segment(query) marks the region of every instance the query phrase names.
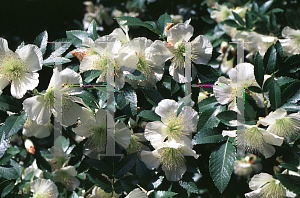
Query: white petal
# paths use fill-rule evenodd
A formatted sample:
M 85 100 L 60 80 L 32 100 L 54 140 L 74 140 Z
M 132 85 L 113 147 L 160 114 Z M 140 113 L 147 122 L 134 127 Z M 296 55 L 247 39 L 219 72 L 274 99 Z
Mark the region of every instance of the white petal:
M 98 126 L 102 126 L 106 127 L 107 119 L 110 119 L 110 117 L 106 110 L 102 109 L 99 109 L 96 115 L 96 121 Z M 108 120 L 112 123 L 113 122 L 113 118 L 112 120 Z
M 202 35 L 198 35 L 191 43 L 192 47 L 192 61 L 196 63 L 197 64 L 207 64 L 209 61 L 212 55 L 213 48 L 208 38 Z
M 131 132 L 126 126 L 124 123 L 117 123 L 115 126 L 115 141 L 125 149 L 127 148 L 130 143 L 131 133 Z
M 264 147 L 258 150 L 264 155 L 266 159 L 269 158 L 275 154 L 275 152 L 276 152 L 274 147 L 268 144 L 264 143 L 263 146 Z
M 109 35 L 113 35 L 114 36 L 119 40 L 124 43 L 127 43 L 125 42 L 129 41 L 129 39 L 125 34 L 121 28 L 117 28 Z
M 87 122 L 83 124 L 83 125 L 76 128 L 72 128 L 73 131 L 78 135 L 84 137 L 89 137 L 92 133 L 91 134 L 92 129 L 96 127 L 96 123 L 93 120 L 89 119 L 91 120 L 87 120 Z
M 98 70 L 100 69 L 98 63 L 98 62 L 103 58 L 98 55 L 92 55 L 88 56 L 85 56 L 82 60 L 79 67 L 81 73 L 82 72 L 89 70 Z
M 188 42 L 192 36 L 193 34 L 194 29 L 193 28 L 191 25 L 182 23 L 180 23 L 176 25 L 169 29 L 170 30 L 167 33 L 168 42 L 169 40 L 171 42 L 173 46 L 178 42 Z
M 37 95 L 39 96 L 34 96 L 30 98 L 25 99 L 23 103 L 23 107 L 26 113 L 31 119 L 36 121 L 38 125 L 42 125 L 48 123 L 50 119 L 51 114 L 50 107 L 46 105 L 45 104 L 46 101 L 45 101 L 43 96 L 41 95 Z
M 146 60 L 150 61 L 153 65 L 160 65 L 164 64 L 167 60 L 173 57 L 173 55 L 168 49 L 166 46 L 166 44 L 159 40 L 157 40 L 153 43 L 152 43 L 150 47 L 145 50 L 145 56 Z
M 81 86 L 82 84 L 82 79 L 80 75 L 73 70 L 68 68 L 66 68 L 60 72 L 61 80 L 62 84 L 67 86 L 63 88 L 63 91 L 64 93 L 72 95 L 73 94 L 79 94 L 82 92 L 82 88 L 77 86 Z M 61 84 L 60 87 L 62 86 Z M 73 86 L 74 85 L 76 86 Z
M 0 57 L 2 57 L 4 55 L 8 55 L 13 53 L 8 47 L 8 43 L 6 39 L 2 38 L 0 38 Z
M 38 81 L 39 74 L 37 73 L 27 73 L 23 72 L 20 77 L 13 80 L 11 84 L 11 93 L 14 97 L 19 99 L 23 97 L 25 94 L 27 90 L 32 90 L 36 87 L 38 86 L 39 80 Z
M 258 189 L 253 191 L 245 194 L 245 197 L 248 198 L 259 198 L 261 190 L 263 189 L 260 188 Z
M 184 127 L 183 131 L 188 133 L 189 134 L 193 132 L 196 132 L 197 128 L 197 123 L 199 116 L 197 112 L 191 107 L 187 106 L 184 106 L 178 117 L 181 117 L 184 121 Z
M 0 74 L 0 96 L 2 94 L 2 90 L 9 84 L 9 80 L 7 78 L 3 78 Z
M 237 136 L 237 131 L 235 130 L 223 130 L 222 133 L 223 138 L 224 136 L 235 137 Z
M 254 67 L 252 64 L 248 63 L 240 63 L 236 66 L 236 70 L 235 71 L 233 67 L 233 69 L 229 70 L 228 74 L 231 80 L 235 83 L 237 82 L 238 85 L 242 85 L 247 87 L 251 85 L 255 80 L 254 71 Z
M 144 134 L 145 138 L 153 144 L 153 147 L 156 143 L 160 142 L 163 142 L 168 135 L 166 128 L 168 127 L 161 122 L 159 121 L 153 121 L 155 122 L 150 122 L 146 125 L 145 129 L 145 133 Z
M 267 183 L 273 180 L 274 180 L 272 175 L 265 173 L 262 173 L 254 175 L 249 183 L 249 188 L 252 190 L 256 190 L 260 188 Z
M 233 89 L 233 84 L 232 86 L 231 81 L 222 76 L 217 79 L 219 80 L 215 82 L 213 86 L 213 92 L 218 102 L 223 105 L 228 103 L 234 99 L 234 95 L 231 93 Z
M 184 68 L 178 69 L 180 68 L 176 68 L 175 70 L 174 64 L 175 66 L 175 62 L 173 62 L 169 68 L 169 73 L 173 78 L 176 82 L 183 83 L 187 82 L 186 81 L 186 79 L 184 73 Z
M 68 126 L 74 124 L 77 120 L 81 114 L 82 109 L 81 108 L 79 105 L 73 102 L 69 99 L 64 99 L 62 102 L 62 121 L 61 121 L 62 125 Z M 59 111 L 58 113 L 58 117 L 55 119 L 61 120 L 60 115 Z M 61 108 L 55 105 L 56 109 L 60 109 Z
M 270 125 L 275 123 L 277 119 L 280 119 L 287 115 L 287 113 L 285 109 L 281 108 L 279 109 L 278 109 L 274 112 L 269 114 L 269 115 L 262 119 L 260 119 L 260 123 L 265 126 Z
M 136 52 L 130 52 L 126 53 L 118 53 L 120 54 L 116 57 L 115 58 L 116 63 L 121 67 L 126 67 L 126 68 L 129 72 L 133 72 L 136 68 L 136 66 L 139 60 L 135 53 Z
M 42 53 L 41 51 L 37 46 L 29 44 L 29 45 L 24 46 L 21 48 L 16 50 L 16 52 L 20 57 L 21 59 L 25 61 L 26 66 L 28 69 L 28 71 L 32 72 L 37 71 L 42 69 L 43 59 Z
M 170 169 L 170 170 L 165 168 L 163 165 L 162 170 L 165 172 L 167 180 L 172 181 L 179 181 L 182 177 L 186 171 L 187 169 L 186 165 L 184 164 L 182 164 L 182 166 L 176 169 L 174 168 Z
M 157 169 L 159 167 L 160 163 L 159 159 L 159 155 L 157 151 L 158 150 L 151 151 L 153 152 L 149 151 L 144 151 L 144 149 L 141 153 L 141 159 L 149 169 L 154 170 L 152 169 Z
M 140 188 L 137 188 L 133 190 L 124 198 L 148 198 L 147 194 L 139 189 Z
M 163 121 L 166 125 L 168 117 L 173 116 L 177 116 L 177 111 L 179 107 L 178 103 L 174 100 L 168 99 L 164 99 L 159 102 L 157 107 L 155 109 L 155 113 L 159 115 L 161 117 L 162 123 Z
M 264 130 L 260 130 L 263 135 L 263 138 L 266 143 L 278 146 L 281 146 L 283 142 L 284 138 L 268 132 Z
M 186 146 L 184 146 L 183 149 L 183 155 L 186 156 L 192 156 L 196 159 L 200 156 L 198 155 L 197 155 L 196 151 L 192 150 L 190 147 Z

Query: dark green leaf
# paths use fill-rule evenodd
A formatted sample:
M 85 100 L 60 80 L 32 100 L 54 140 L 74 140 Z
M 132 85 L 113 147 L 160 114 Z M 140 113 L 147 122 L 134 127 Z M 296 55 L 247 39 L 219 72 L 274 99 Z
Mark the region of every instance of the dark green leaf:
M 276 177 L 288 190 L 294 192 L 296 194 L 300 194 L 300 177 L 292 175 L 282 174 L 277 174 Z
M 274 80 L 274 77 L 270 77 L 265 83 L 264 87 L 263 88 L 264 91 L 269 91 L 269 97 L 271 105 L 272 108 L 275 109 L 279 108 L 279 107 L 281 104 L 281 91 L 279 86 L 277 82 L 277 81 Z
M 211 66 L 205 65 L 195 65 L 195 66 L 197 69 L 198 75 L 202 83 L 203 82 L 210 81 L 214 81 L 218 80 L 218 79 L 220 76 L 218 72 L 213 68 Z
M 75 95 L 77 96 L 81 98 L 82 98 L 83 102 L 87 105 L 91 107 L 97 108 L 97 101 L 93 94 L 90 92 L 86 90 L 83 90 L 81 94 Z
M 93 18 L 93 20 L 90 24 L 87 31 L 88 36 L 94 41 L 98 38 L 97 29 L 96 31 L 97 24 L 95 20 Z
M 264 79 L 264 66 L 263 61 L 261 56 L 258 51 L 255 56 L 254 63 L 254 70 L 255 78 L 258 84 L 262 87 Z
M 0 166 L 0 176 L 6 179 L 15 179 L 19 178 L 19 174 L 18 170 L 17 170 L 13 167 L 4 167 Z
M 137 113 L 137 96 L 135 91 L 134 90 L 131 86 L 126 86 L 126 84 L 122 90 L 124 95 L 126 99 L 129 103 L 131 111 L 131 113 L 134 117 Z
M 237 113 L 235 111 L 229 110 L 225 110 L 227 111 L 220 112 L 216 117 L 224 124 L 228 126 L 232 126 L 229 122 L 233 120 L 236 120 L 237 118 Z
M 142 187 L 147 191 L 149 191 L 149 189 L 151 182 L 151 176 L 149 170 L 144 163 L 140 160 L 138 160 L 136 164 L 136 174 L 140 182 Z
M 273 0 L 271 0 L 264 3 L 264 4 L 260 6 L 259 11 L 261 15 L 262 13 L 262 15 L 269 9 L 273 2 Z
M 162 81 L 163 81 L 162 85 L 167 89 L 170 90 L 171 94 L 171 95 L 177 92 L 180 88 L 181 87 L 177 84 L 179 83 L 174 80 L 173 79 L 172 77 L 164 75 Z
M 89 83 L 96 78 L 100 76 L 103 72 L 103 70 L 90 70 L 86 71 L 81 74 L 84 81 L 88 83 Z
M 130 79 L 131 80 L 147 80 L 147 79 L 140 71 L 136 70 L 132 73 L 126 74 L 126 78 Z
M 16 99 L 11 96 L 4 95 L 0 95 L 0 110 L 5 111 L 9 111 L 17 113 L 21 111 L 23 109 L 21 101 Z
M 221 193 L 225 190 L 229 182 L 232 173 L 236 158 L 236 152 L 235 148 L 232 144 L 232 143 L 228 141 L 222 145 L 216 149 L 216 150 L 211 153 L 209 163 L 209 168 L 210 174 L 214 182 L 214 183 Z
M 219 113 L 225 110 L 225 106 L 219 105 L 213 108 L 209 109 L 208 109 L 199 114 L 199 118 L 197 125 L 197 131 L 204 130 L 202 129 L 212 128 L 218 126 L 220 120 L 215 116 Z
M 6 181 L 5 188 L 3 188 L 3 190 L 1 194 L 1 198 L 3 198 L 7 196 L 13 189 L 15 185 L 14 186 L 14 181 Z
M 143 93 L 147 101 L 153 105 L 153 106 L 157 106 L 160 101 L 164 99 L 161 95 L 157 90 L 153 88 L 142 87 L 138 86 L 139 90 Z
M 225 24 L 231 27 L 233 27 L 237 28 L 242 27 L 233 20 L 230 20 L 228 19 L 224 21 Z
M 298 172 L 297 166 L 296 166 L 292 164 L 284 163 L 282 163 L 279 165 L 286 169 L 296 172 Z
M 33 44 L 37 45 L 40 49 L 43 55 L 45 54 L 47 46 L 48 38 L 48 34 L 46 30 L 45 31 L 39 34 L 34 41 Z
M 248 89 L 253 92 L 258 93 L 262 93 L 262 91 L 259 87 L 255 86 L 249 86 Z
M 192 141 L 193 145 L 200 144 L 218 143 L 222 142 L 223 141 L 227 140 L 227 137 L 223 137 L 221 133 L 220 135 L 220 132 L 214 128 L 212 129 L 204 129 L 200 131 L 194 136 Z
M 214 96 L 212 96 L 207 98 L 206 98 L 202 100 L 198 103 L 199 113 L 202 113 L 204 111 L 215 107 L 218 106 L 218 102 Z
M 179 184 L 182 188 L 186 189 L 186 190 L 188 194 L 188 196 L 189 198 L 191 193 L 200 194 L 199 190 L 197 186 L 194 182 L 191 182 L 179 181 Z
M 159 117 L 154 111 L 150 110 L 142 110 L 138 115 L 138 116 L 146 119 L 152 121 L 161 121 L 160 115 Z
M 288 9 L 287 8 L 285 15 L 287 22 L 292 29 L 300 29 L 300 22 L 299 18 L 297 14 L 294 10 Z
M 300 85 L 300 81 L 296 81 L 292 83 L 283 90 L 282 95 L 282 102 L 284 102 L 296 93 L 299 89 Z
M 252 2 L 252 6 L 251 10 L 255 12 L 258 12 L 259 10 L 257 3 L 254 1 Z
M 272 11 L 270 17 L 269 29 L 272 31 L 276 28 L 276 17 L 274 13 Z
M 293 55 L 287 58 L 282 65 L 280 70 L 278 71 L 277 71 L 276 75 L 284 75 L 284 74 L 292 72 L 293 69 L 299 68 L 300 64 L 300 54 L 295 54 L 297 55 Z
M 52 169 L 50 165 L 45 159 L 44 157 L 40 156 L 36 156 L 36 160 L 38 168 L 44 171 L 45 170 L 49 171 L 47 172 L 52 172 Z
M 279 40 L 275 43 L 275 47 L 277 54 L 277 59 L 281 60 L 280 61 L 278 65 L 279 65 L 279 69 L 280 67 L 280 65 L 282 61 L 283 55 L 283 51 L 282 46 Z
M 160 31 L 163 36 L 163 34 L 167 26 L 167 23 L 172 23 L 172 19 L 168 14 L 164 14 L 160 16 L 158 20 L 158 28 Z
M 284 108 L 285 110 L 293 112 L 297 112 L 300 111 L 300 106 L 296 104 L 292 103 L 285 103 L 285 104 L 280 107 L 280 108 Z
M 245 15 L 246 27 L 246 28 L 251 29 L 253 28 L 253 21 L 252 16 L 253 15 L 249 14 L 248 10 Z
M 0 141 L 1 139 L 0 144 L 0 158 L 2 158 L 5 153 L 6 149 L 10 146 L 9 142 L 10 144 L 10 138 L 5 139 L 5 133 L 1 132 L 0 133 Z M 3 127 L 0 127 L 0 132 L 2 128 Z
M 102 173 L 106 175 L 110 178 L 112 178 L 112 171 L 113 173 L 112 167 L 109 166 L 104 162 L 100 160 L 93 159 L 89 159 L 85 161 L 90 165 L 90 166 L 99 171 L 99 173 Z
M 19 115 L 14 115 L 10 116 L 5 120 L 5 124 L 0 128 L 5 134 L 5 139 L 9 138 L 10 137 L 15 134 L 21 129 L 25 122 L 27 117 L 25 112 L 22 113 L 22 114 L 18 116 Z
M 233 11 L 232 12 L 232 13 L 234 17 L 239 23 L 240 25 L 244 26 L 245 22 L 244 22 L 243 18 Z
M 240 111 L 240 112 L 244 112 L 244 118 L 248 120 L 255 120 L 256 116 L 256 112 L 255 111 L 246 99 L 245 101 L 244 98 L 237 98 L 237 106 Z
M 55 65 L 57 63 L 57 59 L 53 56 L 50 56 L 50 57 L 44 60 L 43 63 L 44 66 L 48 66 Z M 71 62 L 71 60 L 67 58 L 63 57 L 59 57 L 59 64 L 63 64 Z
M 71 31 L 66 31 L 66 35 L 68 39 L 73 39 L 73 45 L 77 48 L 81 47 L 82 45 L 82 43 L 83 39 L 87 38 L 89 36 L 87 32 L 79 30 L 73 30 Z
M 8 148 L 7 151 L 8 154 L 14 155 L 20 152 L 20 151 L 18 147 L 14 147 L 12 146 Z
M 21 167 L 19 163 L 18 163 L 12 159 L 11 158 L 10 163 L 16 171 L 19 177 L 21 177 Z
M 272 74 L 276 69 L 276 50 L 274 45 L 272 45 L 268 48 L 267 52 L 266 52 L 263 60 L 265 68 L 266 74 Z
M 272 12 L 274 13 L 283 12 L 284 10 L 279 8 L 275 8 L 270 11 L 265 14 L 268 15 Z
M 137 158 L 137 153 L 133 153 L 131 154 L 130 154 L 126 156 L 119 162 L 116 168 L 115 173 L 115 178 L 119 179 L 120 178 L 122 177 L 128 172 L 132 169 L 136 162 Z
M 32 171 L 26 175 L 25 176 L 23 180 L 25 180 L 30 181 L 31 179 L 34 175 L 34 171 Z
M 300 89 L 298 90 L 297 91 L 297 92 L 291 97 L 286 101 L 292 103 L 297 103 L 300 99 Z
M 277 82 L 281 88 L 282 85 L 289 84 L 294 81 L 296 80 L 294 79 L 289 77 L 283 76 L 277 78 Z
M 111 193 L 112 191 L 112 187 L 110 181 L 109 181 L 97 171 L 93 169 L 89 169 L 88 173 L 87 171 L 87 176 L 89 180 L 98 186 L 103 190 L 108 193 Z

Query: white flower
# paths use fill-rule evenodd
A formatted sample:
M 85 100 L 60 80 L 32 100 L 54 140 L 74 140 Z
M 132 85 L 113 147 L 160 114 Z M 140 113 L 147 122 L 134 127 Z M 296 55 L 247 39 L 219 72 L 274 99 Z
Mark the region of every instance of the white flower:
M 144 37 L 136 38 L 132 40 L 125 43 L 120 49 L 119 54 L 116 58 L 116 60 L 120 66 L 125 66 L 129 64 L 136 66 L 136 69 L 142 73 L 147 79 L 142 81 L 135 82 L 130 80 L 130 85 L 137 86 L 132 83 L 136 83 L 143 86 L 151 87 L 155 87 L 157 81 L 161 80 L 163 74 L 165 61 L 166 61 L 172 57 L 172 54 L 167 49 L 165 45 L 162 41 L 157 40 L 154 42 Z
M 268 132 L 265 129 L 257 127 L 256 125 L 243 125 L 245 126 L 245 130 L 241 129 L 237 131 L 237 130 L 228 131 L 224 130 L 222 131 L 222 135 L 225 136 L 236 137 L 237 141 L 237 146 L 241 148 L 243 148 L 247 151 L 251 153 L 257 152 L 257 151 L 264 155 L 266 159 L 267 158 L 271 157 L 275 152 L 275 148 L 269 144 L 280 146 L 281 146 L 283 142 L 283 138 Z
M 214 10 L 210 13 L 210 17 L 215 20 L 215 21 L 219 23 L 220 22 L 225 20 L 229 17 L 228 16 L 232 15 L 231 13 L 231 9 L 230 9 L 225 5 L 221 5 L 217 3 L 215 3 L 215 10 Z
M 241 63 L 236 66 L 236 67 L 229 70 L 228 74 L 230 78 L 231 79 L 226 79 L 226 78 L 222 76 L 217 79 L 219 80 L 215 82 L 213 86 L 213 92 L 218 102 L 223 105 L 226 104 L 230 103 L 228 107 L 229 110 L 233 110 L 239 112 L 238 107 L 237 109 L 236 97 L 243 98 L 244 89 L 247 88 L 255 82 L 254 70 L 254 66 L 252 64 L 248 63 Z
M 155 113 L 161 117 L 161 121 L 149 122 L 146 126 L 144 135 L 146 139 L 150 141 L 152 145 L 156 144 L 160 144 L 162 142 L 168 137 L 168 140 L 173 139 L 179 142 L 188 142 L 189 140 L 186 135 L 196 132 L 198 117 L 199 119 L 198 113 L 189 106 L 184 106 L 181 111 L 177 117 L 177 113 L 179 105 L 176 101 L 168 99 L 164 99 L 158 103 L 158 105 L 155 109 Z
M 199 157 L 198 156 L 195 151 L 191 149 L 190 145 L 181 144 L 176 142 L 177 141 L 171 140 L 173 141 L 161 142 L 152 145 L 156 149 L 153 151 L 142 151 L 141 155 L 141 159 L 146 165 L 149 169 L 157 169 L 161 163 L 162 167 L 162 170 L 165 172 L 167 180 L 172 181 L 178 181 L 180 180 L 187 169 L 184 156 L 192 156 L 197 159 Z
M 23 180 L 25 176 L 33 171 L 33 174 L 30 180 L 32 181 L 34 177 L 34 176 L 39 177 L 41 176 L 39 175 L 41 175 L 43 171 L 39 169 L 37 165 L 36 160 L 34 160 L 32 164 L 29 167 L 25 168 L 24 173 L 23 175 L 22 173 L 22 178 Z
M 0 94 L 2 94 L 2 90 L 11 82 L 11 92 L 12 96 L 19 99 L 23 97 L 27 90 L 32 90 L 38 86 L 39 80 L 38 81 L 39 74 L 36 72 L 42 68 L 43 61 L 42 54 L 40 50 L 37 46 L 33 45 L 26 45 L 18 49 L 17 49 L 15 53 L 8 48 L 8 44 L 6 40 L 0 37 Z
M 29 137 L 33 136 L 39 138 L 43 138 L 48 137 L 51 133 L 53 129 L 53 125 L 49 122 L 43 125 L 39 125 L 29 117 L 27 117 L 27 119 L 24 125 L 23 124 L 23 129 L 22 134 L 28 137 Z
M 169 68 L 169 72 L 172 77 L 179 83 L 184 83 L 188 81 L 184 74 L 185 60 L 185 54 L 187 53 L 185 47 L 185 43 L 189 41 L 193 34 L 194 29 L 191 25 L 184 23 L 179 23 L 168 30 L 167 34 L 167 38 L 169 46 L 168 48 L 173 55 L 172 62 Z M 202 35 L 198 35 L 191 43 L 191 61 L 197 64 L 206 64 L 210 59 L 212 55 L 212 49 L 213 51 L 212 45 L 207 37 Z M 192 80 L 197 76 L 197 70 L 193 64 L 191 65 L 192 71 Z
M 53 145 L 50 149 L 50 151 L 52 154 L 51 158 L 47 160 L 51 166 L 52 167 L 52 171 L 54 171 L 61 168 L 62 167 L 63 167 L 66 162 L 68 158 L 67 154 L 62 150 L 62 148 L 54 146 Z
M 276 38 L 278 37 L 268 36 L 264 35 L 256 33 L 257 32 L 250 32 L 248 36 L 247 35 L 247 40 L 252 42 L 254 42 L 249 44 L 249 45 L 251 49 L 255 49 L 255 51 L 259 51 L 260 55 L 263 57 L 268 49 L 272 44 L 275 44 L 278 39 Z
M 72 129 L 77 135 L 82 136 L 88 138 L 85 146 L 88 153 L 95 152 L 100 152 L 105 151 L 106 146 L 107 138 L 114 138 L 112 135 L 114 135 L 112 131 L 114 128 L 107 128 L 107 120 L 108 118 L 111 124 L 113 121 L 113 117 L 103 109 L 99 109 L 95 117 L 92 112 L 87 111 L 83 111 L 81 118 L 82 117 L 86 117 L 82 121 L 82 126 L 77 127 Z M 116 123 L 114 127 L 115 128 L 115 140 L 122 148 L 126 149 L 130 143 L 131 132 L 124 123 Z M 107 136 L 108 133 L 108 137 Z
M 282 32 L 282 36 L 287 39 L 284 39 L 280 40 L 281 43 L 284 51 L 287 55 L 300 54 L 300 30 L 295 30 L 287 26 L 288 27 L 283 28 Z
M 137 188 L 133 190 L 124 198 L 148 198 L 147 194 L 138 188 Z
M 58 191 L 57 187 L 54 182 L 53 182 L 49 179 L 37 179 L 33 181 L 31 185 L 31 190 L 33 193 L 33 198 L 42 198 L 40 197 L 47 198 L 57 198 L 58 196 Z
M 256 157 L 255 155 L 253 156 L 247 156 L 243 158 L 240 160 L 236 160 L 234 166 L 234 172 L 236 175 L 243 176 L 249 178 L 252 173 L 256 173 L 261 171 L 262 167 L 262 165 L 258 162 L 256 162 Z
M 112 193 L 108 193 L 103 190 L 99 187 L 95 186 L 97 187 L 94 187 L 92 191 L 92 195 L 88 198 L 112 198 Z M 121 196 L 120 194 L 116 194 L 114 191 L 113 196 L 113 197 L 117 198 Z
M 57 170 L 52 174 L 54 174 L 53 179 L 54 182 L 59 182 L 63 184 L 68 191 L 72 191 L 76 189 L 80 184 L 80 181 L 75 177 L 76 175 L 76 168 L 75 170 L 74 166 L 66 166 L 68 167 L 64 167 Z
M 273 197 L 276 198 L 294 197 L 297 195 L 288 190 L 281 184 L 279 180 L 275 179 L 270 175 L 266 173 L 261 173 L 259 174 L 254 176 L 249 183 L 250 190 L 254 190 L 253 191 L 245 194 L 245 198 L 258 198 L 256 197 L 263 198 L 269 198 Z
M 283 108 L 279 108 L 274 112 L 269 114 L 269 115 L 262 119 L 260 119 L 260 123 L 265 126 L 268 126 L 267 131 L 276 135 L 287 138 L 292 138 L 296 137 L 299 133 L 300 127 L 300 113 L 294 113 L 287 115 L 287 111 Z
M 124 20 L 118 20 L 118 22 L 121 28 L 116 28 L 110 35 L 114 36 L 116 38 L 124 44 L 125 43 L 129 41 L 130 39 L 128 33 L 129 29 L 127 25 L 123 25 L 128 21 Z
M 81 87 L 77 87 L 82 85 L 82 81 L 81 76 L 72 70 L 67 68 L 59 72 L 57 68 L 55 68 L 48 87 L 45 94 L 34 96 L 23 101 L 23 107 L 27 115 L 39 125 L 43 125 L 49 122 L 52 111 L 58 122 L 59 122 L 63 125 L 68 126 L 75 123 L 81 112 L 81 107 L 73 101 L 77 98 L 72 95 L 81 93 L 82 89 Z M 55 101 L 55 94 L 57 95 Z M 73 87 L 72 85 L 78 85 Z

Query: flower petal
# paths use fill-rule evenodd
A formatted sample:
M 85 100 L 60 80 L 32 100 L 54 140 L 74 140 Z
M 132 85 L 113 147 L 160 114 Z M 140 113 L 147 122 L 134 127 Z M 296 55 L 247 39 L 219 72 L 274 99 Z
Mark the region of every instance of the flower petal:
M 150 122 L 146 125 L 145 130 L 145 131 L 144 135 L 147 140 L 150 141 L 153 146 L 155 146 L 156 143 L 163 142 L 168 135 L 166 128 L 168 127 L 161 122 L 159 121 L 153 121 L 155 122 Z
M 173 167 L 170 169 L 168 169 L 164 166 L 162 166 L 162 170 L 165 172 L 167 180 L 172 181 L 179 181 L 182 177 L 186 171 L 187 169 L 186 165 L 184 164 L 182 164 L 182 166 L 177 168 Z
M 202 35 L 198 35 L 191 43 L 192 47 L 192 61 L 196 63 L 197 64 L 207 64 L 210 59 L 212 55 L 213 48 L 208 38 Z
M 167 35 L 167 40 L 171 42 L 173 46 L 178 42 L 188 42 L 192 36 L 193 34 L 194 29 L 191 25 L 182 23 L 179 23 L 177 24 L 168 30 Z
M 158 168 L 160 164 L 159 157 L 159 152 L 158 154 L 157 150 L 151 151 L 144 151 L 144 149 L 141 153 L 141 159 L 149 169 L 154 170 L 152 169 L 156 169 Z
M 177 111 L 179 107 L 178 103 L 174 100 L 168 99 L 164 99 L 159 102 L 157 107 L 155 109 L 155 113 L 159 115 L 161 118 L 162 122 L 166 124 L 167 122 L 168 117 L 173 116 L 177 116 Z
M 131 133 L 131 132 L 126 126 L 124 123 L 117 123 L 115 126 L 115 141 L 121 146 L 125 149 L 127 148 L 130 143 Z
M 26 66 L 29 72 L 34 72 L 42 69 L 43 59 L 42 53 L 40 49 L 37 46 L 29 44 L 30 45 L 26 45 L 21 48 L 16 50 L 16 52 L 20 57 L 21 59 L 25 61 Z
M 233 84 L 232 86 L 231 80 L 226 79 L 226 78 L 222 76 L 217 79 L 219 80 L 215 82 L 213 86 L 213 92 L 218 102 L 223 105 L 228 103 L 234 99 L 234 95 L 231 93 L 233 89 Z
M 263 138 L 266 143 L 278 146 L 281 146 L 283 142 L 284 138 L 268 132 L 264 130 L 260 130 L 263 136 Z
M 269 115 L 262 119 L 260 119 L 260 123 L 265 126 L 270 125 L 275 123 L 277 119 L 280 119 L 286 116 L 287 115 L 287 111 L 285 109 L 281 108 L 278 109 L 274 112 L 269 114 Z
M 23 97 L 25 94 L 27 90 L 32 90 L 36 87 L 38 86 L 39 80 L 38 81 L 39 74 L 37 73 L 27 73 L 23 72 L 20 77 L 13 80 L 11 84 L 11 93 L 14 97 L 19 99 Z
M 249 183 L 249 188 L 252 190 L 256 190 L 260 188 L 267 183 L 273 180 L 274 180 L 272 175 L 265 173 L 262 173 L 254 175 Z

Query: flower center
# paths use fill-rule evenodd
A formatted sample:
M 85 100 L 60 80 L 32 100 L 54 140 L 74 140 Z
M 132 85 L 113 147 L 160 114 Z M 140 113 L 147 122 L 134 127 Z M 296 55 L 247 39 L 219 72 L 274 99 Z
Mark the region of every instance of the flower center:
M 271 124 L 270 131 L 274 134 L 283 137 L 294 137 L 298 134 L 298 130 L 300 130 L 300 123 L 297 119 L 290 117 L 286 117 L 279 119 L 272 125 Z
M 176 139 L 180 138 L 183 134 L 184 124 L 183 126 L 183 121 L 182 119 L 178 117 L 172 116 L 168 121 L 167 127 L 167 131 L 169 136 L 174 139 Z
M 185 162 L 185 159 L 183 155 L 183 149 L 181 148 L 175 148 L 165 147 L 162 152 L 160 156 L 160 161 L 162 164 L 163 168 L 167 169 L 168 170 L 176 170 L 182 166 Z
M 286 197 L 286 191 L 285 189 L 280 182 L 277 185 L 275 181 L 276 180 L 272 180 L 271 182 L 264 187 L 263 188 L 261 192 L 259 197 L 264 198 L 274 197 L 278 198 L 282 198 Z
M 46 105 L 50 106 L 51 108 L 54 104 L 54 88 L 52 87 L 45 93 L 44 98 L 46 102 Z
M 179 43 L 176 49 L 175 47 L 172 51 L 172 52 L 174 56 L 171 60 L 175 65 L 174 64 L 175 69 L 182 69 L 184 66 L 185 58 L 184 53 L 185 55 L 185 45 L 184 43 L 180 43 L 180 45 Z
M 136 152 L 138 152 L 142 150 L 142 145 L 139 141 L 139 139 L 136 135 L 132 135 L 131 137 L 129 146 L 126 149 L 127 153 L 130 154 Z
M 88 138 L 87 144 L 91 146 L 96 146 L 101 150 L 99 151 L 104 151 L 106 146 L 106 128 L 104 127 L 96 127 L 92 129 L 88 132 L 92 135 Z
M 139 54 L 138 53 L 138 57 L 137 70 L 138 70 L 148 79 L 150 79 L 151 76 L 150 75 L 152 72 L 150 65 L 149 67 L 145 60 L 144 56 L 143 56 Z
M 11 56 L 6 56 L 1 60 L 0 61 L 0 70 L 1 74 L 9 80 L 13 80 L 17 78 L 20 78 L 22 73 L 27 70 L 25 62 L 19 58 L 17 58 L 13 56 L 9 55 Z
M 265 143 L 262 137 L 262 135 L 258 128 L 257 127 L 253 127 L 251 128 L 245 129 L 245 131 L 238 134 L 237 139 L 237 144 L 240 146 L 244 147 L 250 152 L 261 151 L 263 148 L 263 144 Z

